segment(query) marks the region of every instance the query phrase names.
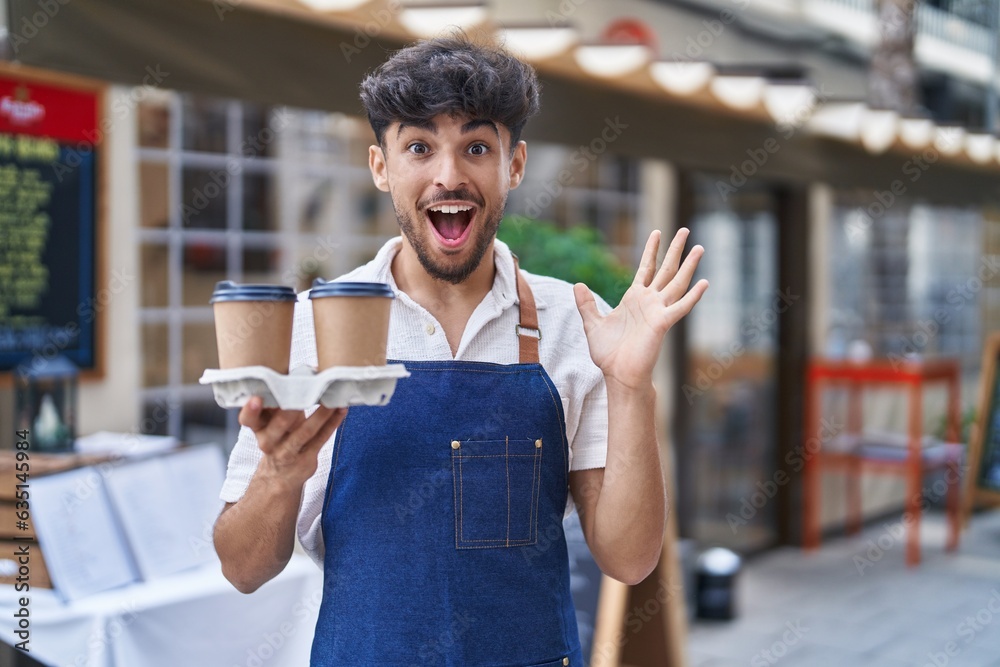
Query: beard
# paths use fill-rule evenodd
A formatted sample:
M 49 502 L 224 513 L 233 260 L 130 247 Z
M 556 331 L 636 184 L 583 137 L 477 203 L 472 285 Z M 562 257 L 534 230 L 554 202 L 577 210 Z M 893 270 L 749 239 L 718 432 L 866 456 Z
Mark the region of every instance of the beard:
M 482 224 L 475 229 L 471 230 L 472 236 L 469 241 L 471 251 L 468 257 L 460 264 L 445 264 L 434 259 L 429 248 L 430 241 L 428 237 L 431 233 L 427 230 L 423 219 L 418 225 L 407 211 L 392 198 L 393 207 L 402 233 L 416 253 L 418 260 L 423 268 L 432 278 L 454 284 L 459 284 L 468 278 L 478 267 L 496 236 L 506 205 L 506 195 L 497 206 L 487 210 L 483 208 L 481 199 L 464 190 L 447 192 L 426 203 L 418 204 L 417 209 L 422 210 L 438 201 L 457 199 L 475 202 L 482 217 Z

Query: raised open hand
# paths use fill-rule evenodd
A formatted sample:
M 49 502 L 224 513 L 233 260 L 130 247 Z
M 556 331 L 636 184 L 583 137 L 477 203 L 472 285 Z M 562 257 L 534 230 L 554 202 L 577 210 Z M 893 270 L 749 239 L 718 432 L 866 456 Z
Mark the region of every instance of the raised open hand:
M 707 280 L 700 280 L 689 289 L 690 282 L 704 250 L 700 245 L 695 245 L 681 266 L 680 259 L 689 231 L 683 227 L 675 235 L 658 270 L 656 260 L 660 239 L 660 231 L 652 232 L 647 242 L 633 282 L 616 308 L 606 316 L 599 314 L 592 292 L 580 282 L 574 286 L 576 302 L 582 317 L 592 359 L 602 371 L 609 382 L 614 381 L 628 389 L 641 389 L 650 385 L 654 366 L 665 334 L 678 321 L 690 312 L 708 287 Z

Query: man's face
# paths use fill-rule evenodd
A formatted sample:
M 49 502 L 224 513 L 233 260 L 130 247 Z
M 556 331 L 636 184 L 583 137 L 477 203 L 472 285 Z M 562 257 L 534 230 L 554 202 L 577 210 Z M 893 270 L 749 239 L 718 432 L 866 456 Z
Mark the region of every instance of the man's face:
M 491 248 L 505 207 L 508 191 L 519 184 L 523 175 L 526 156 L 526 145 L 520 141 L 511 155 L 509 129 L 492 121 L 442 113 L 426 125 L 392 123 L 386 130 L 382 147 L 370 147 L 370 166 L 375 184 L 381 190 L 389 192 L 406 244 L 415 252 L 424 270 L 434 278 L 457 284 L 467 278 L 479 265 L 487 250 Z

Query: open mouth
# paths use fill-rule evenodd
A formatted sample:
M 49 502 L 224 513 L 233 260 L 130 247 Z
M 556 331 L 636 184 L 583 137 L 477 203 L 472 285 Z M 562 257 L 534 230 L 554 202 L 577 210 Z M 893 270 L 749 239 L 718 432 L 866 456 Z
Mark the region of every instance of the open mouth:
M 475 206 L 464 203 L 446 203 L 430 206 L 427 210 L 427 215 L 436 236 L 441 243 L 449 247 L 456 247 L 462 244 L 468 235 L 472 220 L 476 211 Z

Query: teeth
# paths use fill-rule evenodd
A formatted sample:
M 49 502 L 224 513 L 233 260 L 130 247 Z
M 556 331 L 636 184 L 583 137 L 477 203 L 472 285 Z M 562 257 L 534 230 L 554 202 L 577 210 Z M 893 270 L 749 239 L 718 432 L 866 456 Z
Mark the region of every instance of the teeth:
M 470 210 L 474 207 L 466 205 L 436 205 L 438 206 L 433 206 L 428 210 L 432 211 L 453 214 Z

